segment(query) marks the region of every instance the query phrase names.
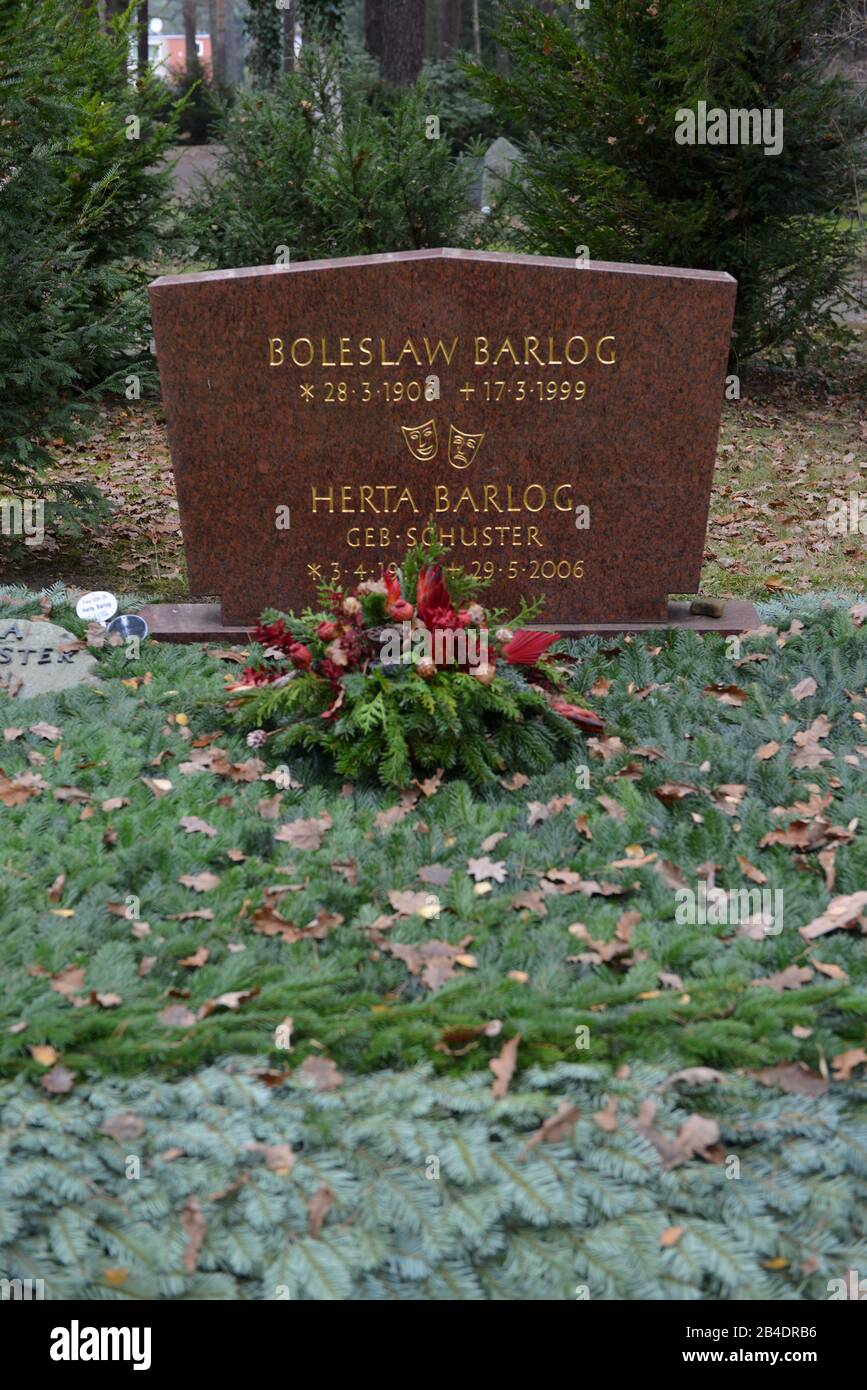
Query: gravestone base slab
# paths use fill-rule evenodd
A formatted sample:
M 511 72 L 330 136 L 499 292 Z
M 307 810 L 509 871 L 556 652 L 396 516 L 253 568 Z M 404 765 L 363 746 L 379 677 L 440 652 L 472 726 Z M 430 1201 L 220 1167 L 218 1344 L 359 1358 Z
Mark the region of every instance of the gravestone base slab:
M 532 625 L 541 630 L 556 630 L 570 637 L 616 635 L 678 629 L 725 635 L 736 635 L 760 626 L 761 620 L 753 604 L 744 600 L 729 600 L 722 616 L 717 618 L 691 614 L 688 601 L 670 601 L 666 621 L 623 622 L 576 624 L 565 623 Z M 220 604 L 191 603 L 145 605 L 140 613 L 148 624 L 150 637 L 156 641 L 183 643 L 201 642 L 244 643 L 250 639 L 254 625 L 223 625 Z

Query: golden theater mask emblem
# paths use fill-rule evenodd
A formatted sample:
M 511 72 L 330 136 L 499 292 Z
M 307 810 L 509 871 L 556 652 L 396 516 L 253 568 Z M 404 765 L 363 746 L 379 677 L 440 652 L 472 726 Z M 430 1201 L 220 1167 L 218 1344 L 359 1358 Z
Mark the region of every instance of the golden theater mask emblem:
M 463 432 L 450 425 L 448 456 L 451 466 L 458 469 L 465 469 L 475 460 L 484 438 L 484 433 L 474 434 Z
M 413 457 L 420 462 L 428 462 L 435 458 L 438 452 L 439 443 L 436 424 L 433 419 L 417 427 L 400 426 L 408 448 Z

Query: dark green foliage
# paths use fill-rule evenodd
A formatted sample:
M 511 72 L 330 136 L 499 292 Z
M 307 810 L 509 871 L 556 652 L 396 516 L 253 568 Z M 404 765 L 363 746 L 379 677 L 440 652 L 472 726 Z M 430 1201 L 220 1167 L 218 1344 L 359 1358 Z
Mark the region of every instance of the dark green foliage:
M 512 58 L 510 76 L 477 68 L 478 91 L 505 118 L 525 118 L 535 135 L 527 143 L 522 182 L 513 191 L 517 242 L 532 252 L 574 257 L 577 247 L 588 245 L 591 258 L 726 270 L 738 279 L 734 349 L 740 358 L 793 344 L 800 352 L 834 328 L 830 305 L 846 298 L 845 279 L 860 241 L 851 221 L 865 155 L 863 107 L 840 78 L 829 75 L 833 49 L 814 40 L 823 8 L 808 0 L 668 0 L 653 7 L 644 0 L 611 0 L 571 15 L 564 5 L 555 16 L 521 0 L 502 8 L 499 39 Z M 725 109 L 783 109 L 784 141 L 781 153 L 768 157 L 758 145 L 676 144 L 676 113 L 700 102 Z
M 867 1202 L 867 1134 L 863 1088 L 840 1085 L 832 1098 L 783 1097 L 741 1080 L 698 1088 L 671 1081 L 662 1070 L 637 1066 L 628 1080 L 616 1080 L 602 1068 L 572 1064 L 528 1073 L 504 1100 L 491 1100 L 489 1079 L 436 1079 L 425 1069 L 346 1082 L 332 1093 L 311 1093 L 295 1078 L 272 1091 L 255 1078 L 248 1061 L 211 1069 L 175 1085 L 148 1078 L 77 1086 L 71 1095 L 52 1097 L 24 1082 L 0 1088 L 3 1128 L 0 1171 L 0 1271 L 5 1278 L 42 1278 L 47 1299 L 453 1300 L 807 1300 L 828 1298 L 830 1278 L 842 1278 L 863 1259 Z M 693 1112 L 717 1121 L 724 1162 L 690 1161 L 669 1169 L 633 1124 L 650 1099 L 657 1105 L 653 1130 L 671 1140 Z M 581 1114 L 556 1143 L 527 1143 L 562 1104 Z M 190 1214 L 199 1211 L 207 1228 L 195 1270 L 185 1269 Z M 617 1102 L 617 1128 L 605 1133 L 591 1119 L 611 1098 Z M 310 1213 L 331 1196 L 319 1233 L 309 1230 Z M 673 1225 L 684 1229 L 673 1248 L 662 1248 L 659 1237 Z M 127 1138 L 102 1133 L 125 1116 Z
M 249 0 L 244 25 L 249 41 L 247 60 L 253 82 L 259 87 L 271 85 L 281 70 L 282 52 L 283 13 L 272 0 Z
M 428 111 L 440 118 L 442 136 L 454 153 L 468 152 L 479 155 L 497 137 L 504 134 L 514 141 L 527 136 L 527 126 L 519 120 L 507 118 L 495 112 L 490 105 L 476 94 L 473 82 L 461 60 L 451 57 L 446 59 L 430 59 L 424 63 L 421 80 L 425 91 Z M 371 63 L 368 98 L 375 110 L 388 111 L 399 98 L 401 90 L 381 79 Z
M 574 1057 L 576 1025 L 591 1027 L 590 1061 L 618 1063 L 663 1057 L 730 1070 L 800 1059 L 812 1067 L 866 1042 L 867 976 L 864 937 L 856 930 L 830 932 L 808 953 L 798 929 L 825 911 L 830 898 L 815 854 L 759 844 L 769 830 L 798 816 L 772 816 L 772 808 L 809 799 L 814 784 L 833 795 L 825 818 L 842 828 L 864 816 L 863 736 L 849 694 L 867 686 L 867 626 L 856 630 L 844 607 L 801 600 L 765 611 L 784 633 L 796 613 L 806 625 L 778 647 L 774 635 L 743 644 L 769 658 L 734 669 L 722 639 L 680 633 L 633 641 L 612 658 L 597 639 L 576 643 L 575 699 L 603 707 L 608 733 L 622 738 L 623 750 L 604 762 L 579 737 L 569 762 L 541 776 L 534 760 L 519 768 L 532 779 L 522 790 L 477 793 L 455 780 L 384 826 L 375 818 L 399 798 L 361 787 L 341 796 L 341 777 L 320 779 L 302 752 L 288 764 L 303 789 L 283 791 L 277 820 L 263 820 L 257 804 L 278 790 L 272 781 L 240 781 L 212 772 L 182 773 L 193 739 L 222 729 L 216 743 L 234 763 L 258 756 L 267 772 L 282 760 L 275 749 L 251 750 L 227 722 L 220 700 L 226 666 L 195 649 L 145 645 L 140 662 L 126 662 L 123 650 L 102 653 L 99 690 L 79 689 L 4 711 L 2 726 L 47 721 L 63 730 L 61 755 L 29 731 L 2 748 L 6 777 L 34 770 L 28 753 L 48 755 L 38 770 L 50 786 L 21 807 L 0 806 L 0 961 L 5 986 L 0 1021 L 0 1068 L 40 1075 L 27 1046 L 50 1042 L 74 1071 L 137 1073 L 147 1065 L 183 1071 L 232 1053 L 263 1054 L 280 1066 L 273 1030 L 287 1014 L 295 1019 L 295 1062 L 322 1046 L 346 1072 L 432 1060 L 443 1071 L 485 1070 L 501 1040 L 484 1038 L 460 1057 L 435 1050 L 444 1030 L 502 1020 L 505 1036 L 522 1033 L 518 1068 Z M 746 888 L 737 855 L 758 866 L 785 896 L 784 931 L 754 942 L 730 926 L 678 925 L 674 890 L 651 863 L 614 868 L 634 845 L 676 866 L 694 889 L 700 864 L 715 863 L 718 886 Z M 433 863 L 451 871 L 447 884 L 427 888 L 440 900 L 439 917 L 403 916 L 388 929 L 388 941 L 417 946 L 431 938 L 468 944 L 477 962 L 433 992 L 385 950 L 376 955 L 370 930 L 396 890 L 427 891 L 418 869 Z M 253 917 L 271 887 L 302 884 L 276 900 L 281 916 L 302 928 L 323 911 L 343 918 L 322 940 L 289 943 L 256 932 Z M 568 961 L 588 949 L 567 928 L 583 921 L 594 940 L 610 942 L 624 910 L 642 914 L 632 937 L 639 957 L 630 965 Z M 262 991 L 233 1012 L 221 1008 L 184 1030 L 157 1022 L 169 988 L 188 989 L 192 1012 L 224 992 L 257 987 Z M 512 905 L 553 867 L 625 888 L 620 896 L 547 893 L 544 913 Z M 51 973 L 84 965 L 84 988 L 120 994 L 117 1008 L 71 1005 L 33 965 Z M 810 770 L 792 768 L 793 735 L 823 713 L 830 720 L 829 758 Z M 859 831 L 836 852 L 836 894 L 858 892 L 867 880 L 867 838 Z M 815 958 L 846 973 L 779 993 L 751 982 Z M 508 876 L 479 897 L 466 867 L 494 832 L 506 834 L 491 852 Z M 333 820 L 318 849 L 300 850 L 274 836 L 281 825 L 326 814 Z M 742 709 L 701 694 L 705 685 L 735 681 L 750 693 Z M 653 794 L 662 781 L 691 781 L 699 792 L 668 807 Z M 572 794 L 574 804 L 531 826 L 528 804 Z M 736 816 L 727 815 L 711 793 L 724 783 L 747 786 Z M 105 906 L 137 897 L 146 935 Z M 207 869 L 219 877 L 217 886 L 199 894 L 178 881 Z M 91 808 L 54 798 L 53 790 L 74 785 L 92 797 Z M 182 831 L 181 817 L 201 816 L 217 831 L 214 837 Z M 787 692 L 810 673 L 821 693 L 798 702 Z M 201 945 L 210 956 L 199 970 L 178 964 Z M 775 739 L 783 750 L 767 762 L 756 761 L 755 749 Z M 172 790 L 157 798 L 141 779 L 168 777 Z M 58 603 L 52 616 L 78 633 L 84 626 Z M 355 885 L 331 867 L 347 859 L 358 864 Z M 601 674 L 613 682 L 603 702 L 588 693 Z M 576 790 L 575 767 L 590 765 L 590 788 Z M 660 986 L 660 971 L 680 976 L 684 989 Z M 133 690 L 120 682 L 149 671 L 153 679 Z M 624 817 L 617 820 L 596 798 L 613 797 Z M 60 873 L 67 881 L 59 902 L 47 894 Z M 105 813 L 103 800 L 125 796 L 131 803 Z M 577 813 L 586 814 L 592 841 L 574 827 Z M 178 710 L 190 716 L 188 727 L 168 722 Z M 633 692 L 655 682 L 660 687 L 639 700 Z M 807 1039 L 792 1035 L 795 1024 L 813 1030 Z M 636 748 L 657 749 L 659 757 L 636 757 Z M 157 958 L 148 974 L 138 970 L 149 955 Z M 212 919 L 179 916 L 203 908 Z
M 133 88 L 127 80 L 127 30 L 122 23 L 110 37 L 100 31 L 98 13 L 49 1 L 20 0 L 0 8 L 0 89 L 3 93 L 0 132 L 0 482 L 7 491 L 22 497 L 40 496 L 39 476 L 50 457 L 51 439 L 76 439 L 95 391 L 110 385 L 123 390 L 127 374 L 153 375 L 151 362 L 143 363 L 149 332 L 140 261 L 152 247 L 168 176 L 153 169 L 172 137 L 172 122 L 157 123 L 160 95 L 147 81 Z M 88 484 L 64 483 L 46 505 L 46 521 L 73 526 L 81 509 L 94 510 L 98 496 Z M 127 139 L 139 121 L 138 139 Z
M 441 769 L 481 786 L 512 768 L 530 766 L 541 772 L 567 757 L 575 737 L 568 723 L 552 711 L 516 670 L 504 671 L 489 688 L 482 685 L 472 675 L 445 671 L 426 681 L 409 665 L 390 674 L 378 669 L 365 675 L 358 673 L 344 677 L 345 699 L 338 718 L 332 721 L 321 718 L 335 697 L 329 687 L 312 675 L 302 675 L 283 687 L 266 687 L 246 700 L 241 713 L 246 728 L 277 724 L 278 730 L 270 743 L 277 753 L 291 753 L 294 749 L 322 750 L 331 766 L 342 776 L 356 778 L 378 777 L 386 786 L 406 787 L 414 776 L 430 775 Z
M 220 122 L 219 139 L 228 146 L 215 179 L 204 181 L 189 205 L 184 231 L 195 257 L 219 268 L 270 263 L 280 256 L 299 260 L 463 244 L 465 235 L 467 175 L 444 141 L 426 138 L 425 120 L 431 110 L 422 87 L 401 94 L 387 112 L 376 113 L 367 102 L 365 84 L 353 81 L 352 69 L 341 70 L 334 52 L 320 45 L 306 45 L 299 72 L 280 76 L 270 88 L 242 94 Z
M 175 101 L 182 103 L 177 124 L 178 134 L 186 137 L 190 145 L 204 144 L 212 139 L 220 113 L 220 104 L 208 71 L 202 64 L 198 55 L 194 55 L 192 63 L 175 73 L 167 85 L 168 106 L 170 110 Z M 223 102 L 230 102 L 233 98 L 232 91 L 223 91 L 219 94 Z

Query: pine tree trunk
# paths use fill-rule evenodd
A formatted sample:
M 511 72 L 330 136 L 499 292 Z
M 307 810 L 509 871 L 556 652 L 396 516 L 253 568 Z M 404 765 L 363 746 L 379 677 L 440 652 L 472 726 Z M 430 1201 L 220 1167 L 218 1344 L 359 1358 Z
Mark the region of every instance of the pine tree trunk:
M 225 81 L 230 85 L 236 83 L 239 79 L 240 75 L 238 71 L 238 53 L 235 8 L 235 0 L 225 0 L 224 51 Z
M 479 0 L 472 0 L 472 17 L 473 39 L 473 46 L 476 59 L 480 62 L 482 56 L 480 14 Z
M 139 77 L 143 76 L 148 66 L 149 9 L 149 0 L 141 0 L 137 7 L 137 70 Z
M 438 56 L 442 58 L 447 57 L 449 53 L 460 47 L 462 8 L 461 0 L 441 0 L 439 23 L 438 50 Z
M 188 74 L 192 70 L 196 57 L 197 0 L 183 0 L 183 22 L 185 45 L 185 67 Z
M 294 71 L 295 63 L 295 39 L 296 7 L 295 0 L 290 0 L 288 6 L 283 10 L 282 21 L 282 72 L 288 72 Z
M 226 79 L 226 0 L 213 0 L 214 24 L 214 29 L 212 33 L 212 49 L 213 79 L 216 86 L 224 86 Z
M 386 0 L 365 0 L 364 23 L 365 45 L 367 51 L 370 56 L 381 62 L 383 54 L 383 13 Z
M 383 13 L 381 73 L 384 79 L 398 86 L 409 86 L 416 80 L 421 70 L 424 54 L 425 20 L 425 0 L 387 0 Z

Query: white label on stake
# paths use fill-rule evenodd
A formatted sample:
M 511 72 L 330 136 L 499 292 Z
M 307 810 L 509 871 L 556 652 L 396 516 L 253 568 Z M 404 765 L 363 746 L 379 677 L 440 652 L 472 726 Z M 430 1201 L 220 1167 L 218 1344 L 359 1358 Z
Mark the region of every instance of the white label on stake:
M 118 606 L 118 601 L 115 595 L 107 591 L 92 591 L 82 596 L 78 601 L 76 607 L 77 616 L 83 620 L 100 622 L 104 623 L 116 613 Z

